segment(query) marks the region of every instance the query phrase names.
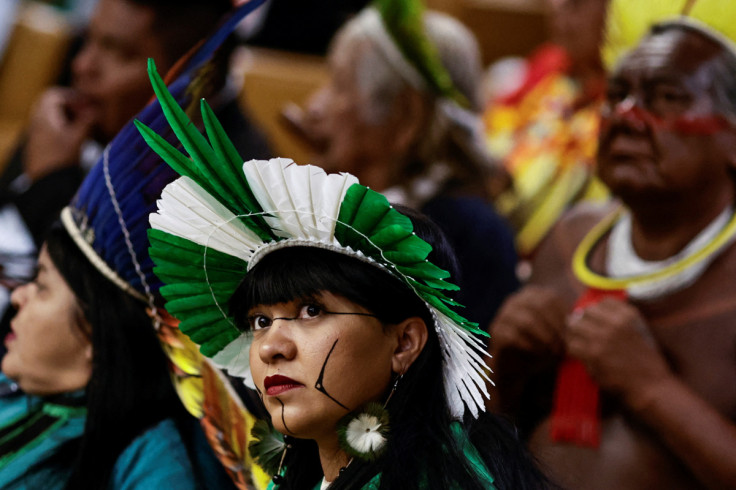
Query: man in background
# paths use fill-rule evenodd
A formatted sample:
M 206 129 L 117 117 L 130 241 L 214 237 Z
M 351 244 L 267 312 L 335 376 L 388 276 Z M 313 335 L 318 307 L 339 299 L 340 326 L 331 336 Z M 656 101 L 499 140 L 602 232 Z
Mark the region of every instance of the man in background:
M 0 233 L 4 238 L 0 253 L 6 285 L 26 278 L 35 259 L 36 247 L 42 242 L 46 230 L 73 196 L 87 170 L 97 161 L 105 144 L 110 141 L 129 119 L 139 112 L 153 95 L 147 72 L 147 58 L 154 58 L 160 73 L 166 73 L 179 58 L 214 29 L 223 15 L 232 8 L 230 0 L 100 0 L 93 14 L 83 45 L 71 63 L 71 87 L 52 87 L 41 96 L 32 114 L 25 141 L 0 179 Z M 242 114 L 233 89 L 227 85 L 229 49 L 223 48 L 214 63 L 214 74 L 208 99 L 220 120 L 232 135 L 237 148 L 245 159 L 270 157 L 270 153 L 264 138 Z M 0 290 L 0 315 L 7 306 Z
M 604 489 L 655 489 L 736 488 L 736 327 L 733 320 L 736 315 L 736 217 L 734 213 L 736 153 L 736 52 L 722 35 L 685 19 L 657 25 L 622 61 L 611 76 L 604 104 L 596 173 L 623 205 L 593 210 L 590 205 L 579 206 L 556 225 L 536 254 L 531 282 L 504 304 L 490 329 L 496 388 L 491 397 L 496 409 L 513 415 L 529 440 L 530 447 L 552 477 L 565 488 Z

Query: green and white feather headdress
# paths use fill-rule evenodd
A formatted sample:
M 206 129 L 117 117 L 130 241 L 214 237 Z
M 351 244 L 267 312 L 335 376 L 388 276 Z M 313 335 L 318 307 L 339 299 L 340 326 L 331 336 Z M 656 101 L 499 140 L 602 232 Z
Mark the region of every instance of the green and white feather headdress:
M 426 304 L 433 315 L 444 358 L 444 382 L 452 414 L 460 418 L 467 407 L 475 417 L 484 408 L 487 374 L 482 343 L 477 336 L 486 334 L 453 310 L 458 305 L 442 291 L 459 289 L 445 280 L 450 274 L 427 260 L 432 246 L 414 234 L 410 219 L 394 209 L 382 195 L 359 184 L 356 177 L 345 173 L 328 175 L 321 168 L 297 165 L 286 159 L 243 162 L 207 104 L 202 100 L 202 113 L 208 139 L 199 133 L 169 93 L 155 70 L 153 63 L 149 61 L 149 74 L 167 119 L 191 158 L 184 155 L 143 124 L 137 125 L 147 143 L 182 176 L 165 188 L 158 203 L 158 212 L 151 215 L 150 254 L 156 265 L 154 271 L 165 284 L 160 291 L 166 300 L 166 309 L 181 321 L 180 329 L 199 345 L 202 353 L 233 375 L 242 377 L 251 385 L 248 355 L 251 333 L 238 330 L 227 310 L 229 299 L 244 276 L 261 258 L 272 251 L 291 246 L 319 247 L 355 257 L 384 269 L 406 283 Z

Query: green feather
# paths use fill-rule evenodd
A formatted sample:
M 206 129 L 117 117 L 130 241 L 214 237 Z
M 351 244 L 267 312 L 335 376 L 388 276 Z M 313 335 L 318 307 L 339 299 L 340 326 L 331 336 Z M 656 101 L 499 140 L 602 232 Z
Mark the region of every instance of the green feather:
M 150 255 L 155 264 L 154 273 L 167 284 L 161 288 L 160 292 L 166 301 L 165 306 L 168 312 L 180 320 L 180 330 L 198 344 L 203 355 L 211 357 L 240 335 L 240 331 L 235 327 L 232 317 L 224 317 L 217 305 L 226 313 L 229 299 L 245 273 L 247 264 L 243 261 L 213 249 L 207 249 L 206 259 L 207 269 L 205 273 L 205 247 L 180 237 L 175 236 L 160 230 L 150 229 L 148 233 L 150 244 Z
M 410 219 L 393 208 L 383 195 L 359 185 L 354 185 L 349 188 L 341 205 L 335 232 L 335 237 L 341 245 L 350 247 L 355 250 L 360 250 L 389 269 L 397 271 L 399 278 L 405 281 L 422 298 L 429 304 L 469 331 L 487 336 L 451 308 L 462 306 L 441 292 L 459 290 L 458 286 L 445 280 L 450 277 L 449 272 L 426 260 L 433 247 L 413 233 L 413 226 Z
M 199 176 L 191 171 L 191 161 L 178 150 L 171 145 L 162 137 L 138 120 L 134 120 L 135 125 L 148 145 L 173 169 L 181 175 L 185 175 L 196 180 Z
M 395 225 L 389 225 L 382 229 L 376 231 L 371 237 L 372 242 L 377 246 L 383 249 L 389 249 L 399 247 L 399 242 L 406 240 L 410 240 L 413 235 L 404 226 L 393 224 Z
M 201 168 L 207 168 L 211 162 L 216 161 L 214 152 L 202 135 L 170 93 L 165 83 L 157 72 L 154 60 L 149 57 L 148 64 L 148 73 L 155 93 L 159 100 L 163 112 L 172 129 L 194 162 Z
M 251 440 L 248 444 L 248 449 L 251 456 L 264 471 L 269 475 L 274 476 L 278 471 L 282 455 L 286 447 L 283 435 L 274 429 L 270 423 L 265 420 L 257 419 L 251 431 Z
M 219 124 L 217 129 L 213 124 L 214 116 L 211 112 L 207 115 L 211 134 L 216 136 L 217 144 L 222 150 L 219 154 L 209 144 L 207 140 L 199 131 L 169 92 L 165 84 L 157 72 L 154 61 L 149 58 L 148 67 L 149 77 L 162 109 L 172 129 L 192 159 L 176 156 L 172 152 L 180 153 L 167 143 L 164 145 L 161 138 L 156 139 L 149 131 L 142 130 L 143 137 L 149 142 L 154 142 L 153 149 L 180 174 L 190 177 L 201 187 L 222 204 L 238 216 L 262 211 L 242 176 L 233 182 L 233 174 L 237 175 L 237 167 L 242 168 L 242 161 Z M 241 220 L 248 224 L 258 223 L 252 230 L 263 238 L 273 239 L 274 236 L 264 221 L 245 217 Z M 237 163 L 233 163 L 233 158 L 237 158 Z M 139 129 L 144 125 L 138 124 Z
M 406 60 L 417 70 L 430 88 L 439 95 L 452 99 L 459 105 L 466 108 L 470 106 L 468 100 L 457 88 L 453 82 L 451 76 L 442 63 L 440 55 L 436 47 L 426 34 L 423 21 L 424 7 L 421 0 L 375 0 L 373 4 L 380 14 L 387 31 L 394 41 Z
M 261 207 L 253 194 L 242 170 L 243 160 L 209 105 L 203 98 L 200 105 L 206 132 L 218 161 L 222 163 L 220 170 L 230 191 L 238 200 L 238 209 L 247 210 L 251 212 L 262 212 Z M 263 218 L 259 216 L 250 218 L 240 218 L 247 223 L 248 227 L 263 240 L 270 240 L 275 238 L 270 228 Z
M 172 129 L 192 159 L 190 165 L 193 175 L 197 175 L 199 178 L 193 176 L 196 182 L 215 196 L 222 194 L 227 194 L 216 172 L 209 171 L 209 167 L 216 162 L 215 154 L 211 147 L 170 93 L 156 69 L 153 59 L 149 58 L 148 63 L 149 77 L 155 93 L 159 100 L 162 110 Z
M 367 193 L 371 190 L 358 184 L 353 184 L 348 190 L 341 204 L 338 219 L 338 224 L 352 224 L 355 220 L 355 218 L 359 211 L 363 199 Z M 343 226 L 338 230 L 335 233 L 336 238 L 342 243 L 343 239 L 347 238 L 343 235 L 351 230 Z
M 180 330 L 187 335 L 196 343 L 200 346 L 200 350 L 202 354 L 210 357 L 214 355 L 224 348 L 227 344 L 239 337 L 241 333 L 217 312 L 214 314 L 207 312 L 192 316 L 186 320 L 182 321 L 179 326 Z M 224 336 L 227 340 L 224 344 L 216 341 Z

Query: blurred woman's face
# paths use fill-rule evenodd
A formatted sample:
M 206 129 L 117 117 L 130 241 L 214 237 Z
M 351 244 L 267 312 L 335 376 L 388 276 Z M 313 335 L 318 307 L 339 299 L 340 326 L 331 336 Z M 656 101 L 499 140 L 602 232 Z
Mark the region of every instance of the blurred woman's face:
M 92 351 L 91 342 L 82 329 L 89 330 L 87 325 L 80 325 L 79 321 L 84 321 L 75 296 L 53 263 L 44 245 L 39 256 L 37 276 L 32 282 L 16 289 L 11 296 L 11 302 L 18 311 L 11 322 L 11 330 L 5 339 L 7 353 L 2 361 L 2 371 L 11 379 L 17 382 L 21 389 L 29 394 L 44 395 L 73 391 L 85 387 L 90 379 Z
M 271 305 L 259 305 L 249 311 L 249 320 L 254 336 L 250 352 L 250 364 L 255 383 L 276 429 L 285 434 L 307 439 L 335 438 L 336 424 L 343 416 L 370 401 L 382 402 L 391 381 L 393 356 L 398 347 L 398 337 L 392 334 L 393 326 L 385 326 L 367 310 L 339 295 L 324 292 L 308 300 L 299 300 Z
M 330 79 L 312 95 L 303 114 L 293 121 L 301 136 L 310 143 L 314 152 L 313 162 L 328 172 L 348 172 L 358 177 L 361 183 L 379 191 L 396 184 L 396 173 L 400 171 L 397 162 L 403 161 L 408 144 L 398 144 L 397 129 L 406 125 L 407 120 L 413 117 L 400 109 L 395 100 L 381 91 L 382 82 L 369 82 L 373 71 L 385 72 L 386 67 L 375 67 L 376 55 L 368 56 L 371 48 L 365 41 L 341 37 L 331 50 L 329 57 Z M 380 112 L 385 115 L 381 117 L 376 117 L 377 107 L 383 108 Z

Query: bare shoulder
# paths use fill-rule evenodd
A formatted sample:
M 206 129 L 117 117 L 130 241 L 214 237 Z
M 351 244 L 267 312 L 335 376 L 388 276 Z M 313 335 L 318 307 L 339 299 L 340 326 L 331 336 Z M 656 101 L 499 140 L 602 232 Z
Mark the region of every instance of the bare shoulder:
M 573 207 L 562 216 L 539 247 L 538 251 L 533 261 L 533 271 L 532 282 L 540 284 L 547 284 L 554 283 L 569 272 L 572 256 L 579 243 L 592 227 L 619 207 L 617 202 L 601 203 L 582 203 Z
M 552 232 L 565 237 L 577 246 L 584 236 L 590 229 L 604 218 L 614 212 L 622 205 L 617 201 L 610 201 L 602 203 L 583 202 L 573 207 L 563 215 L 558 223 Z

